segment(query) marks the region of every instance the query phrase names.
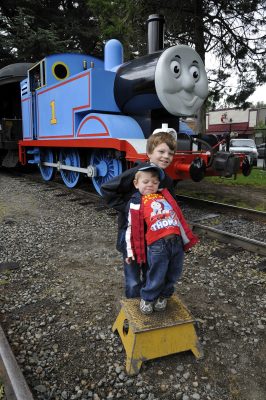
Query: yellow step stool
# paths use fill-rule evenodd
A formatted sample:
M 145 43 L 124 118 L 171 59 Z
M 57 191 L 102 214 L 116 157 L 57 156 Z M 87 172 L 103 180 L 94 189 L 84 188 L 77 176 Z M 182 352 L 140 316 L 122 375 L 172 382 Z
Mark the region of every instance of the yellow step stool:
M 139 309 L 139 299 L 126 299 L 121 301 L 122 306 L 118 316 L 112 328 L 113 332 L 117 330 L 121 339 L 127 355 L 126 366 L 126 370 L 129 375 L 133 375 L 138 374 L 143 361 L 160 357 L 184 351 L 191 350 L 196 358 L 202 358 L 203 354 L 196 334 L 194 325 L 195 321 L 190 314 L 185 306 L 177 296 L 172 296 L 168 302 L 166 311 L 162 312 L 155 312 L 150 315 L 143 315 Z

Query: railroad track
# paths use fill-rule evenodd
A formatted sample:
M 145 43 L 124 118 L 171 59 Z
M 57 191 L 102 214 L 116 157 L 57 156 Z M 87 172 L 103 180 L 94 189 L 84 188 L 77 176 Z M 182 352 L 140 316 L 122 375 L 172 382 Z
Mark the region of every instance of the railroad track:
M 103 201 L 100 196 L 92 191 L 87 183 L 73 190 L 66 188 L 62 182 L 54 180 L 55 181 L 46 182 L 41 179 L 40 175 L 30 175 L 21 173 L 20 176 L 16 176 L 17 180 L 21 177 L 23 179 L 30 177 L 31 185 L 40 184 L 44 186 L 44 191 L 55 191 L 55 197 L 69 197 L 69 201 L 74 202 L 74 201 L 83 206 L 93 206 L 98 212 L 106 209 Z M 191 220 L 189 223 L 193 230 L 200 235 L 204 235 L 212 239 L 227 243 L 261 255 L 266 257 L 266 243 L 243 236 L 228 232 L 224 230 L 215 228 L 215 227 L 199 223 L 198 220 Z M 180 201 L 193 206 L 215 210 L 217 212 L 221 212 L 241 216 L 250 220 L 255 220 L 261 223 L 266 223 L 266 212 L 259 211 L 247 208 L 244 208 L 218 202 L 200 199 L 194 197 L 182 195 L 177 195 L 177 199 Z M 116 211 L 110 211 L 115 215 Z
M 246 237 L 232 233 L 210 226 L 202 224 L 194 220 L 189 222 L 194 231 L 200 235 L 204 235 L 208 237 L 225 243 L 229 243 L 235 246 L 240 247 L 248 251 L 254 252 L 263 256 L 266 256 L 266 243 Z M 220 211 L 241 216 L 248 219 L 259 221 L 261 223 L 266 222 L 266 213 L 261 211 L 245 208 L 235 206 L 218 202 L 200 199 L 188 196 L 177 195 L 178 200 L 180 200 L 186 203 L 202 208 L 215 209 L 216 212 Z M 217 214 L 213 214 L 209 216 L 212 218 L 217 216 Z M 206 220 L 206 217 L 202 218 Z
M 208 237 L 225 243 L 229 243 L 233 245 L 266 257 L 266 243 L 239 235 L 231 233 L 209 226 L 201 224 L 195 221 L 190 221 L 191 228 L 200 235 L 204 235 Z M 217 210 L 229 213 L 234 213 L 238 215 L 241 215 L 249 219 L 261 221 L 266 221 L 266 213 L 250 209 L 233 206 L 221 203 L 202 200 L 186 196 L 178 196 L 178 199 L 186 202 L 190 201 L 198 206 L 202 207 L 204 205 L 208 208 L 214 208 Z M 99 195 L 91 192 L 88 186 L 71 191 L 58 182 L 51 182 L 56 189 L 61 189 L 59 193 L 54 195 L 58 197 L 62 196 L 75 195 L 76 199 L 80 205 L 88 205 L 93 203 L 97 207 L 98 211 L 104 210 L 106 208 L 102 200 Z M 73 202 L 73 199 L 69 200 Z
M 204 207 L 209 209 L 213 209 L 229 213 L 233 212 L 237 215 L 241 215 L 245 217 L 253 220 L 257 220 L 261 222 L 266 222 L 266 212 L 256 210 L 248 208 L 240 207 L 224 203 L 201 199 L 190 196 L 184 195 L 177 195 L 177 199 L 191 205 L 194 205 L 198 207 Z
M 221 242 L 228 243 L 235 246 L 243 248 L 245 250 L 253 252 L 261 255 L 266 257 L 266 243 L 252 239 L 239 235 L 227 232 L 208 226 L 200 224 L 194 222 L 190 222 L 190 225 L 195 232 L 202 234 L 209 237 L 209 238 L 217 240 Z
M 18 365 L 14 355 L 5 336 L 4 332 L 0 325 L 0 400 L 33 400 L 32 394 Z

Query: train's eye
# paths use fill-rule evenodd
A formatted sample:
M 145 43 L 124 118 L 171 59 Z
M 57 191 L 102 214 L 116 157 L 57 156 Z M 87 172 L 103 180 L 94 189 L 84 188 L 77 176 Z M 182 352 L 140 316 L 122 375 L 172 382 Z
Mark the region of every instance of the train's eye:
M 194 65 L 192 65 L 189 70 L 190 72 L 190 73 L 195 81 L 198 81 L 200 76 L 200 72 L 198 67 Z
M 170 68 L 176 79 L 177 78 L 181 75 L 181 66 L 179 62 L 177 61 L 172 61 L 170 65 Z

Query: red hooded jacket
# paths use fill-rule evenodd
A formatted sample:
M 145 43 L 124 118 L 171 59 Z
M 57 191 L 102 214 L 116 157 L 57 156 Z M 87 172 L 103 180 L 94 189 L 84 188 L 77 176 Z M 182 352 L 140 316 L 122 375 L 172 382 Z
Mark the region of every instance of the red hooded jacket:
M 128 225 L 126 233 L 127 258 L 134 257 L 138 264 L 146 263 L 146 254 L 145 231 L 144 212 L 143 214 L 142 195 L 138 192 L 132 196 L 128 206 L 129 209 L 128 214 Z M 186 221 L 180 208 L 167 189 L 162 189 L 160 192 L 171 206 L 175 212 L 179 221 L 179 227 L 184 249 L 186 251 L 196 244 L 199 240 L 197 236 L 193 234 Z

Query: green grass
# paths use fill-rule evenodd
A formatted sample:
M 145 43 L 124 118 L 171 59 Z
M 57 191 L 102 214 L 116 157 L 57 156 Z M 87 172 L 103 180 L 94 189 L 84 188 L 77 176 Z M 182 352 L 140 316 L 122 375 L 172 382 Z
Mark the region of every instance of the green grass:
M 256 187 L 266 188 L 266 170 L 261 169 L 254 167 L 253 168 L 250 175 L 246 177 L 241 174 L 237 175 L 236 179 L 232 178 L 214 177 L 209 177 L 203 178 L 206 180 L 211 182 L 230 186 L 231 185 L 251 186 Z

